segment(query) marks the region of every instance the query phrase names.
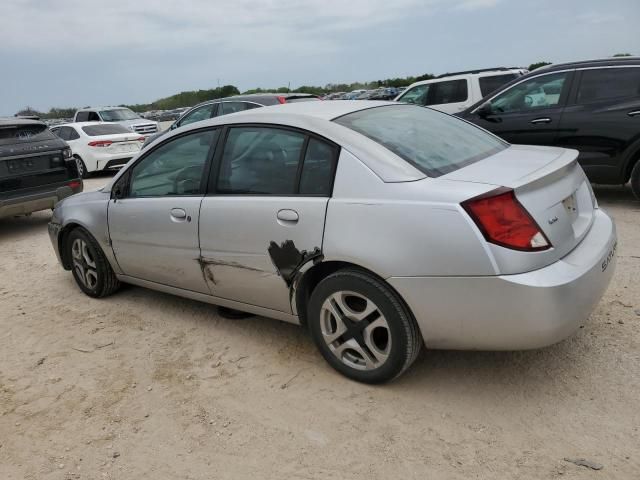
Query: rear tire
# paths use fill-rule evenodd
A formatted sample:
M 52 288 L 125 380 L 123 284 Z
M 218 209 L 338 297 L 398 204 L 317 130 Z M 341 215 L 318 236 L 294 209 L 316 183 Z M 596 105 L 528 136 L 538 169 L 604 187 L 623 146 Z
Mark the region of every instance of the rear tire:
M 86 166 L 82 158 L 76 155 L 74 157 L 76 161 L 77 170 L 78 170 L 79 177 L 85 179 L 85 178 L 89 178 L 90 174 L 87 170 Z
M 638 159 L 631 173 L 630 182 L 631 187 L 632 191 L 637 199 L 640 200 L 640 159 Z
M 81 290 L 90 297 L 100 298 L 113 294 L 120 286 L 120 282 L 116 277 L 108 261 L 96 240 L 84 229 L 76 228 L 69 233 L 66 240 L 67 258 L 71 259 L 73 276 Z
M 313 291 L 308 306 L 308 324 L 313 339 L 324 358 L 332 367 L 347 377 L 360 382 L 372 384 L 385 382 L 397 377 L 410 367 L 416 358 L 422 346 L 422 338 L 414 318 L 396 293 L 383 281 L 363 271 L 355 269 L 345 269 L 334 273 L 322 280 Z

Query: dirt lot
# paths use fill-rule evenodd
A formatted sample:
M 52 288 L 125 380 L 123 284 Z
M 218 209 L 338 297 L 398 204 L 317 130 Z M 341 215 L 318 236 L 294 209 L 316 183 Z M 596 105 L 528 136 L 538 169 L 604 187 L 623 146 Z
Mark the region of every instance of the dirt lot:
M 134 287 L 126 288 L 110 299 L 93 300 L 80 293 L 71 276 L 57 265 L 47 234 L 48 212 L 0 222 L 0 479 L 189 479 L 320 478 L 353 479 L 585 478 L 638 479 L 640 475 L 640 204 L 623 188 L 599 188 L 596 195 L 616 220 L 620 235 L 618 268 L 610 289 L 586 325 L 573 338 L 541 351 L 512 353 L 426 352 L 400 381 L 376 388 L 347 381 L 327 366 L 301 328 L 262 318 L 235 321 L 219 318 L 214 307 Z M 605 466 L 597 472 L 565 461 L 564 457 L 584 458 Z M 87 181 L 87 190 L 105 182 L 105 177 Z

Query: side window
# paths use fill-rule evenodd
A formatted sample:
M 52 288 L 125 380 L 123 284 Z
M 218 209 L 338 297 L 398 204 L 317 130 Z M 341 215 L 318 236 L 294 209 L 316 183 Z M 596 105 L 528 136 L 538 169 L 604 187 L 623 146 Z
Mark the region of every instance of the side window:
M 89 112 L 83 111 L 84 112 L 79 112 L 77 113 L 75 121 L 78 122 L 85 122 L 89 120 Z
M 640 67 L 614 68 L 583 71 L 577 97 L 577 104 L 583 104 L 597 102 L 602 100 L 632 98 L 640 98 Z
M 131 173 L 129 192 L 129 197 L 161 196 L 176 195 L 194 195 L 203 192 L 203 177 L 210 149 L 217 139 L 219 134 L 219 130 L 209 130 L 184 135 L 169 141 L 151 152 L 134 166 Z
M 301 176 L 299 193 L 302 195 L 315 195 L 330 196 L 333 182 L 335 163 L 337 159 L 337 148 L 311 137 L 309 141 L 306 152 Z
M 492 111 L 496 113 L 505 113 L 525 111 L 540 108 L 546 108 L 556 106 L 560 104 L 562 90 L 568 75 L 567 71 L 562 73 L 543 75 L 520 83 L 510 88 L 492 100 L 491 105 Z
M 220 107 L 222 110 L 221 114 L 219 111 L 218 115 L 225 115 L 242 111 L 247 110 L 247 103 L 243 102 L 221 102 Z
M 482 97 L 484 97 L 491 93 L 510 81 L 517 77 L 517 75 L 512 73 L 513 74 L 492 75 L 479 78 L 479 85 Z
M 88 121 L 101 121 L 101 120 L 97 112 L 93 111 L 91 112 L 87 112 L 88 114 Z
M 66 127 L 58 127 L 56 128 L 51 130 L 56 136 L 63 140 L 67 140 L 66 135 Z
M 298 167 L 306 135 L 288 130 L 266 127 L 236 127 L 229 130 L 221 162 L 217 185 L 217 191 L 221 193 L 234 194 L 256 194 L 289 195 L 295 194 L 297 187 L 296 183 Z
M 459 80 L 444 81 L 431 84 L 431 87 L 427 99 L 426 105 L 436 105 L 462 102 L 466 101 L 468 97 L 467 79 L 461 79 Z
M 399 100 L 399 101 L 407 103 L 422 105 L 426 104 L 430 84 L 425 84 L 421 85 L 418 85 L 412 88 L 405 93 Z
M 68 129 L 67 136 L 68 137 L 67 140 L 76 140 L 80 138 L 80 136 L 75 129 L 76 128 L 70 127 L 66 127 L 64 128 Z
M 245 106 L 245 110 L 250 110 L 252 109 L 259 108 L 262 106 L 257 104 L 248 102 L 243 102 Z
M 186 116 L 180 121 L 179 126 L 182 126 L 211 118 L 212 109 L 213 111 L 214 104 L 208 104 L 194 110 Z

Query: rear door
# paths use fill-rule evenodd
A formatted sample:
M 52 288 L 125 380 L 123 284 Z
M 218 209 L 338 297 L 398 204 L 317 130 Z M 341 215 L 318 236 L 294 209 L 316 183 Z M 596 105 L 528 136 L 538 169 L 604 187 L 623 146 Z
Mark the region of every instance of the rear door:
M 487 104 L 488 110 L 481 108 L 465 118 L 488 130 L 513 144 L 546 145 L 554 145 L 562 114 L 570 89 L 573 72 L 567 71 L 539 75 L 514 85 L 493 97 Z
M 568 104 L 564 112 L 560 125 L 557 144 L 567 148 L 574 148 L 580 151 L 579 161 L 587 174 L 592 180 L 607 183 L 624 183 L 627 179 L 623 155 L 626 150 L 635 143 L 640 142 L 640 66 L 625 66 L 587 69 L 576 72 L 576 82 Z
M 198 223 L 200 207 L 205 190 L 211 160 L 219 134 L 219 129 L 204 129 L 190 132 L 170 139 L 142 156 L 113 187 L 115 198 L 110 201 L 108 213 L 111 242 L 116 259 L 124 274 L 137 278 L 202 293 L 208 293 L 208 287 L 203 277 L 199 262 Z
M 324 140 L 300 131 L 282 127 L 266 126 L 235 126 L 228 128 L 224 148 L 217 157 L 215 172 L 210 183 L 210 193 L 203 199 L 200 217 L 200 242 L 202 254 L 202 267 L 212 295 L 291 314 L 290 290 L 297 264 L 305 251 L 310 254 L 322 248 L 325 214 L 333 183 L 338 151 L 336 146 Z

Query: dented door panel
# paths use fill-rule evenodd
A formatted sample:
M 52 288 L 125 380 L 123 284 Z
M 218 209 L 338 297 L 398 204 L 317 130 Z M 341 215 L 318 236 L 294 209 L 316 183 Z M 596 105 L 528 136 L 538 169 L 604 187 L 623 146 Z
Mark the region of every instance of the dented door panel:
M 215 296 L 285 312 L 291 314 L 290 289 L 297 270 L 302 264 L 318 259 L 321 253 L 325 216 L 328 198 L 259 196 L 208 196 L 203 201 L 200 214 L 200 239 L 201 257 L 197 260 L 211 294 Z M 294 221 L 278 218 L 282 209 L 297 212 L 298 219 Z

